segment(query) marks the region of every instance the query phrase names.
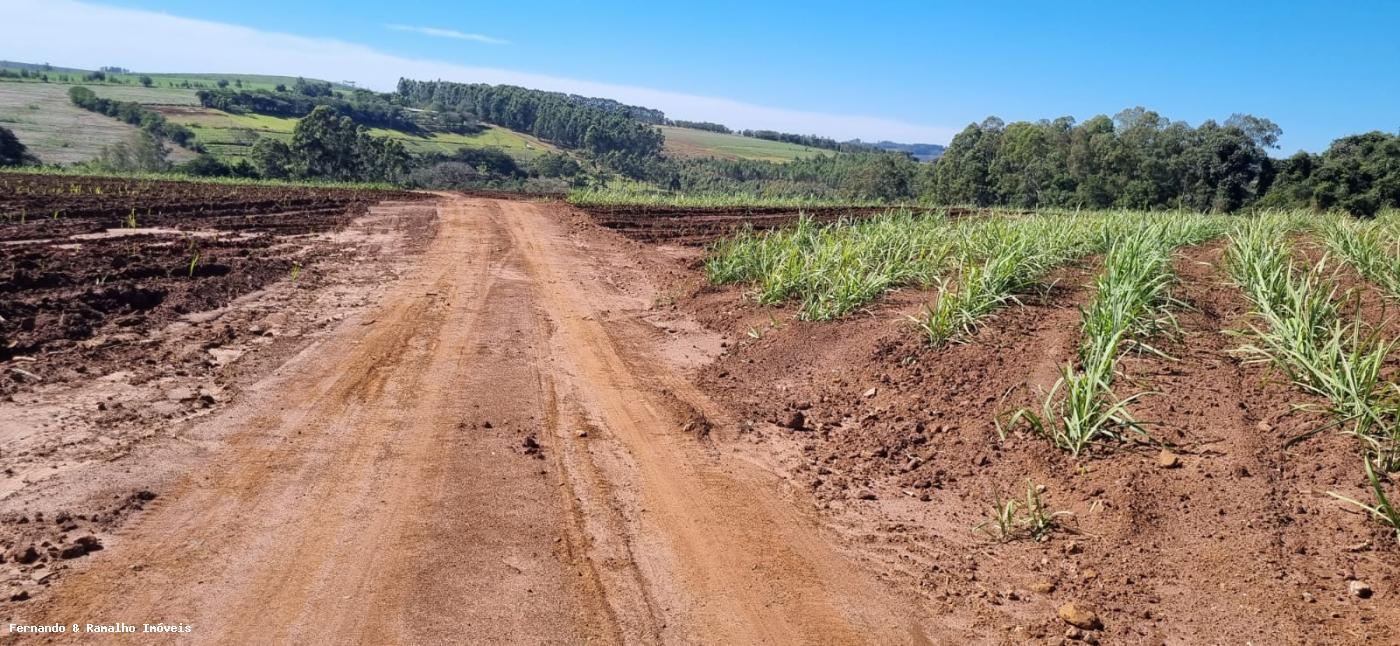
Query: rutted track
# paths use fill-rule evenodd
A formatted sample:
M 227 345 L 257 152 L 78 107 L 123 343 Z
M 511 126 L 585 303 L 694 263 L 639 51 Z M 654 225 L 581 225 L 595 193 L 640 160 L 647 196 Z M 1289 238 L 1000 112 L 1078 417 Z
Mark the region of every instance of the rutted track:
M 863 575 L 827 543 L 814 521 L 778 495 L 771 475 L 718 454 L 683 429 L 688 426 L 730 434 L 730 421 L 631 332 L 643 307 L 580 268 L 598 261 L 599 249 L 581 247 L 546 209 L 529 203 L 450 199 L 443 208 L 440 230 L 415 276 L 394 285 L 379 312 L 346 325 L 251 390 L 241 402 L 201 424 L 209 432 L 231 428 L 230 441 L 209 467 L 191 475 L 81 572 L 63 580 L 45 601 L 21 611 L 23 622 L 184 622 L 196 642 L 392 643 L 501 642 L 898 643 L 920 634 L 916 613 Z

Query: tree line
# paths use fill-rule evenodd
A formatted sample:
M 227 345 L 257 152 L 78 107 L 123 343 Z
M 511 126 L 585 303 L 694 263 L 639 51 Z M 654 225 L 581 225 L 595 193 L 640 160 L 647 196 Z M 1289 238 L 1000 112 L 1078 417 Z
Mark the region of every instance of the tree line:
M 1222 125 L 1210 120 L 1196 127 L 1135 107 L 1110 117 L 1099 115 L 1077 125 L 1071 117 L 1007 124 L 994 117 L 969 126 L 955 136 L 935 167 L 934 197 L 938 202 L 980 205 L 1003 205 L 1030 208 L 1042 206 L 1095 208 L 1118 207 L 1141 209 L 1168 208 L 1228 212 L 1250 205 L 1265 193 L 1272 178 L 1267 149 L 1275 144 L 1281 131 L 1270 121 L 1246 115 L 1234 115 Z
M 686 159 L 671 162 L 667 175 L 659 178 L 661 185 L 678 191 L 709 194 L 738 193 L 784 197 L 811 197 L 898 201 L 913 200 L 927 193 L 929 168 L 904 154 L 879 151 L 839 154 L 821 154 L 784 163 L 754 160 L 728 160 L 713 158 Z
M 659 130 L 634 118 L 599 106 L 598 102 L 582 102 L 570 95 L 511 86 L 400 79 L 396 93 L 409 105 L 422 108 L 443 109 L 470 114 L 483 121 L 529 134 L 564 148 L 579 150 L 594 154 L 607 163 L 619 164 L 624 157 L 654 157 L 660 154 L 665 139 Z
M 722 124 L 712 122 L 679 120 L 668 120 L 666 125 L 677 127 L 687 128 L 726 134 L 732 134 L 733 131 L 728 127 Z
M 147 108 L 136 102 L 112 100 L 99 97 L 89 88 L 82 86 L 72 86 L 69 91 L 69 99 L 75 106 L 112 117 L 138 127 L 156 137 L 173 142 L 189 149 L 198 151 L 203 149 L 195 142 L 195 133 L 186 126 L 168 121 L 163 115 Z
M 1286 159 L 1274 162 L 1274 181 L 1269 191 L 1260 202 L 1260 207 L 1305 207 L 1320 210 L 1341 209 L 1356 215 L 1369 216 L 1387 208 L 1400 208 L 1400 135 L 1381 132 L 1372 132 L 1340 138 L 1333 142 L 1325 152 L 1318 154 L 1300 152 Z
M 1177 208 L 1199 211 L 1231 212 L 1250 207 L 1344 209 L 1360 216 L 1400 204 L 1400 146 L 1396 136 L 1378 132 L 1341 138 L 1321 155 L 1301 153 L 1283 161 L 1270 158 L 1268 150 L 1276 147 L 1282 129 L 1267 119 L 1239 113 L 1220 123 L 1210 119 L 1194 127 L 1137 106 L 1111 117 L 1100 115 L 1078 124 L 1071 117 L 1007 124 L 994 117 L 968 126 L 954 138 L 935 166 L 931 198 L 939 203 L 1039 207 L 1164 209 Z
M 871 152 L 877 149 L 873 146 L 856 142 L 840 142 L 831 138 L 814 135 L 801 135 L 770 130 L 741 130 L 740 135 L 748 137 L 788 143 L 808 147 L 817 148 L 841 152 Z
M 384 95 L 368 91 L 357 91 L 347 97 L 342 94 L 330 92 L 328 83 L 323 94 L 314 83 L 307 86 L 312 93 L 297 91 L 214 89 L 199 90 L 196 94 L 202 106 L 236 114 L 252 113 L 284 117 L 299 118 L 309 115 L 315 108 L 325 106 L 364 125 L 411 132 L 421 132 L 425 130 L 403 107 L 387 101 Z M 444 119 L 437 125 L 462 131 L 470 131 L 462 120 L 452 121 Z

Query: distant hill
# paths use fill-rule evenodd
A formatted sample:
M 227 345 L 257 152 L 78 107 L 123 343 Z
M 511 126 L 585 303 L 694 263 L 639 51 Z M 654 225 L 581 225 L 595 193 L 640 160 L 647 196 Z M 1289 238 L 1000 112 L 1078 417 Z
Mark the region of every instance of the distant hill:
M 132 137 L 138 129 L 117 119 L 78 108 L 69 100 L 68 91 L 75 84 L 85 85 L 102 98 L 139 103 L 194 131 L 196 141 L 217 157 L 232 159 L 244 157 L 257 137 L 289 140 L 297 119 L 253 114 L 233 114 L 201 106 L 195 88 L 216 88 L 221 79 L 240 89 L 272 89 L 280 84 L 292 86 L 298 77 L 246 74 L 105 72 L 101 80 L 84 78 L 94 71 L 40 64 L 0 61 L 0 125 L 10 129 L 45 163 L 65 164 L 87 161 L 97 156 L 103 147 Z M 534 137 L 491 125 L 474 134 L 400 132 L 373 128 L 373 134 L 399 140 L 411 153 L 451 153 L 464 148 L 496 148 L 521 162 L 557 148 Z M 195 157 L 192 152 L 175 146 L 171 158 L 182 162 Z M 141 76 L 150 76 L 153 82 L 148 88 L 139 81 Z M 341 91 L 350 90 L 350 85 L 331 84 Z M 29 76 L 16 76 L 23 69 Z
M 130 134 L 134 129 L 112 120 L 85 113 L 68 104 L 66 90 L 73 84 L 86 84 L 103 97 L 140 103 L 163 113 L 172 121 L 194 128 L 197 141 L 220 157 L 241 157 L 256 136 L 287 139 L 296 119 L 251 114 L 237 115 L 201 107 L 195 91 L 227 86 L 231 90 L 272 90 L 279 85 L 291 87 L 298 78 L 289 76 L 197 73 L 139 73 L 112 66 L 99 71 L 12 61 L 0 61 L 0 91 L 0 121 L 8 124 L 47 162 L 73 162 L 91 158 L 102 146 Z M 866 143 L 858 139 L 843 143 L 814 135 L 803 137 L 768 131 L 737 133 L 685 127 L 691 122 L 670 122 L 660 110 L 624 104 L 611 99 L 559 94 L 576 103 L 658 126 L 665 136 L 665 152 L 677 158 L 710 157 L 735 160 L 787 161 L 864 146 L 907 153 L 924 162 L 940 157 L 944 147 L 936 144 Z M 387 131 L 375 133 L 399 138 L 413 152 L 451 152 L 459 148 L 495 147 L 525 161 L 556 148 L 538 139 L 500 127 L 492 127 L 470 136 L 435 133 L 425 137 Z M 331 83 L 339 91 L 354 90 L 351 82 Z M 696 124 L 720 128 L 718 124 Z
M 154 88 L 206 89 L 219 87 L 219 82 L 224 81 L 241 89 L 273 89 L 279 84 L 291 86 L 298 80 L 296 76 L 207 73 L 147 73 L 128 71 L 110 71 L 117 68 L 100 69 L 103 79 L 84 78 L 100 71 L 41 64 L 0 60 L 0 69 L 13 73 L 21 70 L 37 75 L 48 75 L 50 82 L 95 83 L 139 86 L 141 77 L 150 77 Z M 354 84 L 349 82 L 328 82 L 336 89 L 346 91 L 355 89 Z M 316 79 L 305 79 L 312 81 L 320 81 Z
M 34 72 L 77 73 L 87 73 L 92 70 L 54 66 L 47 64 L 39 64 L 0 60 L 0 68 L 18 70 L 22 69 Z
M 847 143 L 871 146 L 885 150 L 909 153 L 920 161 L 927 162 L 935 160 L 943 154 L 945 146 L 934 144 L 918 143 L 906 144 L 889 141 L 871 142 L 864 142 L 859 139 L 854 139 Z

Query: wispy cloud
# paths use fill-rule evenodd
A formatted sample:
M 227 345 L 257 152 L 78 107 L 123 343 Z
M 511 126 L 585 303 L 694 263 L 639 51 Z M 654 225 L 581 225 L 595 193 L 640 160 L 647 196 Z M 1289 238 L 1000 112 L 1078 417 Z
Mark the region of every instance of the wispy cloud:
M 367 88 L 391 91 L 400 77 L 516 85 L 607 98 L 664 110 L 671 118 L 720 122 L 732 127 L 816 134 L 840 139 L 889 140 L 911 142 L 946 143 L 961 128 L 921 125 L 880 117 L 835 114 L 756 105 L 730 99 L 701 96 L 670 91 L 396 56 L 362 45 L 335 40 L 264 31 L 238 25 L 185 18 L 162 13 L 113 7 L 74 0 L 0 0 L 0 11 L 11 24 L 24 24 L 24 29 L 11 29 L 0 42 L 0 60 L 32 61 L 87 68 L 115 65 L 145 72 L 194 72 L 267 74 L 354 81 Z
M 384 26 L 389 30 L 418 33 L 423 35 L 497 45 L 511 44 L 506 40 L 475 33 L 465 33 L 457 30 L 431 27 L 402 25 L 398 24 L 388 24 Z

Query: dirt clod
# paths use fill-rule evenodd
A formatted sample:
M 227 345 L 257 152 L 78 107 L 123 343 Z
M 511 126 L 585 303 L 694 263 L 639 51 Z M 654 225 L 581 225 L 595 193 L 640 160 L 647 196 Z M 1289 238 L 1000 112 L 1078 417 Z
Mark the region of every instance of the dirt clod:
M 1102 628 L 1102 624 L 1096 612 L 1087 606 L 1070 602 L 1060 606 L 1057 613 L 1061 620 L 1074 627 L 1086 630 L 1098 630 Z
M 1164 450 L 1159 453 L 1157 461 L 1158 466 L 1162 468 L 1171 469 L 1178 468 L 1182 464 L 1179 456 L 1169 450 Z
M 804 414 L 801 410 L 796 410 L 789 415 L 784 425 L 788 428 L 794 430 L 805 430 L 806 418 Z
M 12 560 L 20 564 L 32 564 L 41 557 L 35 546 L 31 544 L 21 550 L 16 550 L 12 555 Z
M 102 550 L 103 546 L 98 538 L 94 536 L 85 536 L 78 539 L 71 544 L 61 549 L 58 556 L 63 559 L 72 559 L 81 557 L 93 552 Z

